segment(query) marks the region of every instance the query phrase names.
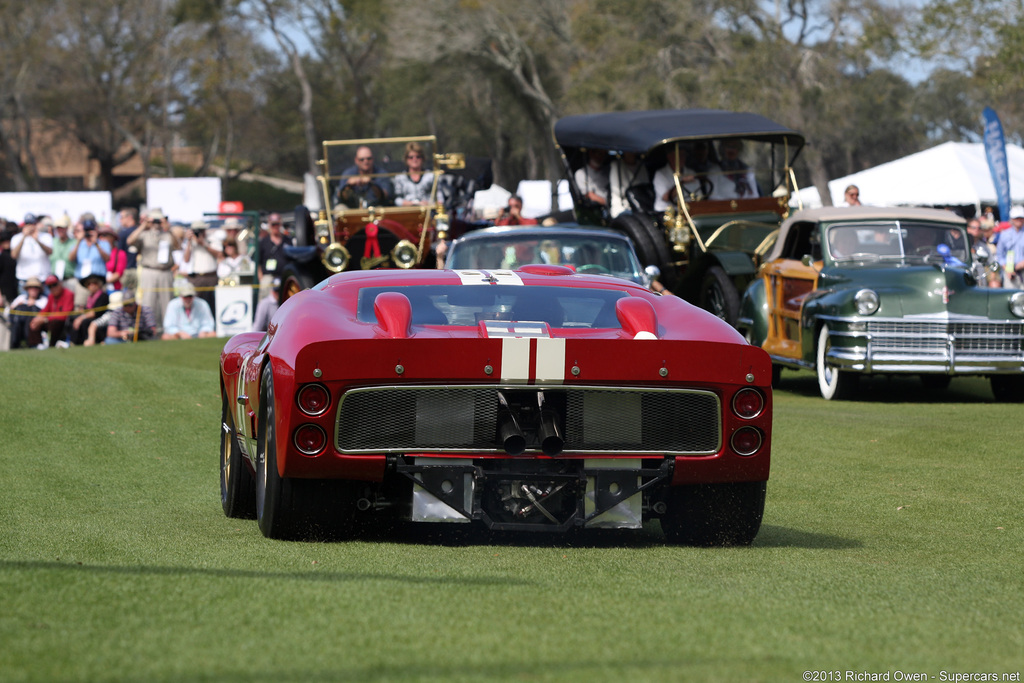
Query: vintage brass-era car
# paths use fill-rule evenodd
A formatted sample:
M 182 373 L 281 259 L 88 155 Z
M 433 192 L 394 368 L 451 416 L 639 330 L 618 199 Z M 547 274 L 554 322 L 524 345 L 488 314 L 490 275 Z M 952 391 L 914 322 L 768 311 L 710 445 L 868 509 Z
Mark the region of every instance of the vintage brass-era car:
M 945 388 L 955 375 L 988 375 L 995 398 L 1002 401 L 1024 401 L 1024 291 L 979 287 L 963 219 L 948 211 L 931 209 L 852 207 L 808 210 L 795 213 L 782 225 L 779 238 L 756 280 L 744 294 L 739 327 L 751 343 L 767 350 L 777 373 L 782 367 L 815 369 L 822 397 L 829 399 L 852 397 L 862 374 L 918 374 L 928 387 Z
M 567 169 L 578 222 L 607 225 L 631 237 L 643 265 L 659 267 L 665 287 L 732 324 L 737 323 L 741 293 L 754 278 L 762 258 L 774 242 L 780 223 L 789 211 L 789 197 L 796 188 L 791 166 L 805 142 L 800 134 L 760 115 L 716 110 L 698 109 L 619 112 L 570 116 L 558 121 L 553 132 Z M 609 205 L 601 206 L 590 200 L 577 178 L 591 159 L 606 158 L 611 187 Z M 628 201 L 621 214 L 615 200 L 617 185 Z
M 297 207 L 295 214 L 295 236 L 297 245 L 286 249 L 288 259 L 282 274 L 282 301 L 297 292 L 308 288 L 333 273 L 359 269 L 435 267 L 432 244 L 438 239 L 447 239 L 453 212 L 478 189 L 486 189 L 490 184 L 490 160 L 471 159 L 468 165 L 465 155 L 437 153 L 435 136 L 402 137 L 324 141 L 320 175 L 316 178 L 322 206 L 313 217 L 305 207 Z M 396 181 L 406 170 L 405 160 L 410 153 L 420 155 L 423 164 L 422 195 L 415 201 L 396 199 Z
M 325 527 L 342 536 L 361 520 L 392 517 L 415 522 L 474 523 L 501 530 L 639 529 L 647 519 L 659 519 L 668 539 L 695 544 L 750 544 L 760 527 L 769 472 L 772 420 L 771 365 L 768 355 L 721 320 L 673 296 L 659 296 L 630 281 L 598 275 L 577 275 L 565 266 L 533 264 L 514 271 L 380 270 L 341 273 L 293 296 L 280 307 L 266 333 L 241 333 L 227 342 L 220 358 L 222 403 L 221 490 L 224 513 L 232 517 L 256 517 L 261 531 L 270 538 L 302 537 Z

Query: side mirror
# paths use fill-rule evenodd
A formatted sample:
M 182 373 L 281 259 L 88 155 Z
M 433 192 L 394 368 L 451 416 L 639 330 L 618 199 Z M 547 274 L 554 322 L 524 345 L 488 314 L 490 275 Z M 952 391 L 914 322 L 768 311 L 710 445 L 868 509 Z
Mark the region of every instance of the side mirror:
M 659 280 L 661 276 L 661 271 L 657 266 L 652 264 L 645 267 L 644 272 L 648 279 L 653 282 Z
M 806 267 L 811 267 L 814 261 L 810 254 L 805 254 L 801 259 L 801 263 Z

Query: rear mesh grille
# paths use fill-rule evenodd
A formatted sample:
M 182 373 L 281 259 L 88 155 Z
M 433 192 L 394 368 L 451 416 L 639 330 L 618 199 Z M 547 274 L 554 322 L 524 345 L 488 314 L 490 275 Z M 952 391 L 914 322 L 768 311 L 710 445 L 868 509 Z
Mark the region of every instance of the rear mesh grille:
M 381 387 L 350 390 L 343 395 L 338 408 L 336 446 L 342 452 L 369 452 L 448 451 L 501 452 L 496 430 L 500 391 L 536 394 L 537 388 L 482 386 L 432 386 L 428 387 Z M 564 433 L 564 452 L 617 452 L 671 454 L 711 454 L 720 449 L 721 409 L 717 395 L 708 391 L 579 387 L 575 388 L 544 388 L 545 406 L 558 408 Z

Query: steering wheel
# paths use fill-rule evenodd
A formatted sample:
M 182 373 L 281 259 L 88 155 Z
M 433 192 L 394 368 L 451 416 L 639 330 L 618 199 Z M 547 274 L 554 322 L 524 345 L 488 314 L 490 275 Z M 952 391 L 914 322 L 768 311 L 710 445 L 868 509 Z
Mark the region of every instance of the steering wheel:
M 607 268 L 598 264 L 586 264 L 581 266 L 577 267 L 576 272 L 579 274 L 601 274 L 610 275 L 611 271 Z
M 342 187 L 339 193 L 339 200 L 349 208 L 364 208 L 370 206 L 378 206 L 383 204 L 384 194 L 380 187 L 371 182 L 363 184 L 347 184 Z

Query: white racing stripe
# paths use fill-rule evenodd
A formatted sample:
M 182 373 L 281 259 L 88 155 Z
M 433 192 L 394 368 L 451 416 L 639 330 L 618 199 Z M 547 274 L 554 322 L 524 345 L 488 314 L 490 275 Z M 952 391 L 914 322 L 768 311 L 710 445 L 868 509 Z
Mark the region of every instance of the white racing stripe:
M 502 337 L 501 381 L 513 383 L 528 383 L 531 378 L 531 347 L 535 349 L 536 361 L 532 377 L 537 384 L 561 384 L 564 380 L 566 339 L 560 338 Z
M 459 277 L 463 285 L 489 285 L 493 284 L 510 285 L 524 285 L 521 279 L 515 272 L 508 270 L 495 270 L 491 271 L 475 270 L 456 270 L 454 271 Z
M 536 383 L 561 384 L 564 379 L 566 338 L 537 338 Z
M 503 337 L 502 342 L 501 381 L 505 382 L 524 383 L 529 380 L 531 338 Z

